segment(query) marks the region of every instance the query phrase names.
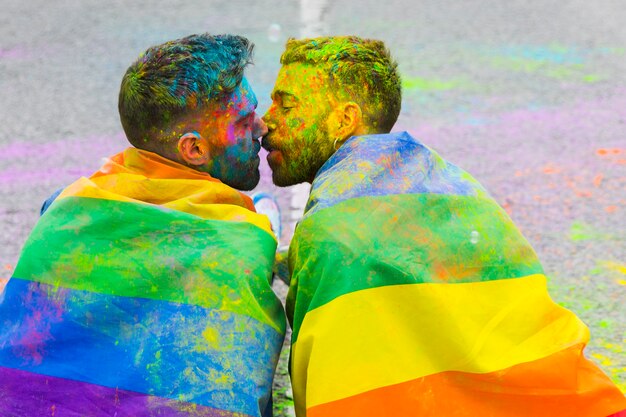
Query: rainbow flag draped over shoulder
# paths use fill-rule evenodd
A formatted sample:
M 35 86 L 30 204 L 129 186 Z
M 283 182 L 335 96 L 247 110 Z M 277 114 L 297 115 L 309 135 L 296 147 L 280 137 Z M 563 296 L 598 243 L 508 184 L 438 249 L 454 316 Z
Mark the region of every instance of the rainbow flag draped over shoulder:
M 603 372 L 583 357 L 582 351 L 589 337 L 587 328 L 573 313 L 555 304 L 548 295 L 545 275 L 533 250 L 503 210 L 470 175 L 446 161 L 406 133 L 351 137 L 322 168 L 314 181 L 304 217 L 298 225 L 290 249 L 291 283 L 286 310 L 293 327 L 291 362 L 292 381 L 297 417 L 508 416 L 540 417 L 605 416 L 626 409 L 626 399 Z
M 285 320 L 280 302 L 269 287 L 276 244 L 268 219 L 256 213 L 250 199 L 219 181 L 148 152 L 130 148 L 111 159 L 89 179 L 83 178 L 67 187 L 38 222 L 25 245 L 15 271 L 0 298 L 0 415 L 13 417 L 70 416 L 164 417 L 177 416 L 271 416 L 271 391 L 273 375 L 284 336 Z

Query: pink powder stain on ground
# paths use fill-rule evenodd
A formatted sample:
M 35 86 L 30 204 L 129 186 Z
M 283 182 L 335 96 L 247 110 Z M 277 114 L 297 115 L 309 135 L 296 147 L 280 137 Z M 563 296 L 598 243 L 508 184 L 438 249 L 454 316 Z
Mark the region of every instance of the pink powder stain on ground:
M 0 171 L 0 186 L 6 185 L 29 184 L 38 182 L 44 179 L 54 178 L 77 177 L 88 176 L 97 169 L 75 169 L 53 168 L 43 168 L 34 172 L 33 171 L 9 169 L 4 171 Z
M 37 155 L 43 157 L 50 157 L 73 154 L 73 151 L 78 151 L 83 154 L 88 150 L 91 154 L 96 153 L 107 153 L 107 157 L 109 152 L 118 152 L 124 149 L 114 150 L 119 143 L 125 140 L 125 136 L 120 133 L 112 136 L 102 135 L 95 135 L 82 138 L 78 138 L 64 139 L 52 142 L 41 143 L 27 139 L 28 140 L 15 141 L 0 147 L 0 160 L 18 159 L 27 156 Z M 24 153 L 28 149 L 28 154 Z
M 35 183 L 73 180 L 81 176 L 89 175 L 100 167 L 101 159 L 120 152 L 130 145 L 126 144 L 123 134 L 111 136 L 93 136 L 82 138 L 76 138 L 45 143 L 39 143 L 29 140 L 17 141 L 0 147 L 0 161 L 7 167 L 0 171 L 0 190 L 4 187 L 16 187 Z M 28 167 L 37 166 L 36 171 Z
M 591 161 L 590 151 L 594 151 L 598 148 L 599 134 L 604 126 L 614 126 L 626 121 L 626 94 L 617 95 L 613 98 L 575 103 L 568 107 L 521 110 L 500 114 L 473 114 L 487 122 L 480 125 L 463 123 L 434 125 L 424 125 L 408 129 L 413 135 L 436 149 L 450 147 L 459 142 L 459 138 L 466 138 L 467 149 L 474 155 L 478 154 L 503 161 L 522 161 L 530 166 L 538 164 L 545 165 L 545 160 L 561 160 L 568 165 L 581 164 L 579 160 L 570 160 L 571 156 L 586 157 Z M 494 151 L 496 146 L 506 152 Z M 570 138 L 564 142 L 562 138 Z M 586 146 L 576 145 L 582 143 Z
M 21 59 L 28 59 L 31 54 L 25 49 L 21 47 L 15 47 L 11 48 L 0 48 L 0 60 Z
M 486 123 L 479 125 L 467 123 L 465 118 L 418 126 L 408 129 L 414 136 L 441 153 L 443 157 L 465 169 L 482 183 L 521 227 L 532 225 L 538 230 L 557 232 L 566 229 L 576 218 L 614 216 L 626 207 L 624 189 L 626 182 L 623 160 L 623 133 L 614 128 L 626 123 L 626 91 L 615 91 L 607 98 L 577 101 L 565 106 L 546 108 L 531 108 L 502 113 L 476 112 L 471 115 L 481 118 Z

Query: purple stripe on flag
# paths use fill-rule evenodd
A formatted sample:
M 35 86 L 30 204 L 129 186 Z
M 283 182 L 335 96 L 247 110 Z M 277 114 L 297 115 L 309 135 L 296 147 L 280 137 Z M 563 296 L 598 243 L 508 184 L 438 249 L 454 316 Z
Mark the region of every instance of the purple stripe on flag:
M 245 417 L 245 415 L 184 402 L 129 391 L 110 388 L 97 385 L 7 368 L 0 366 L 0 416 L 23 417 L 78 417 L 82 416 L 99 417 L 210 417 Z

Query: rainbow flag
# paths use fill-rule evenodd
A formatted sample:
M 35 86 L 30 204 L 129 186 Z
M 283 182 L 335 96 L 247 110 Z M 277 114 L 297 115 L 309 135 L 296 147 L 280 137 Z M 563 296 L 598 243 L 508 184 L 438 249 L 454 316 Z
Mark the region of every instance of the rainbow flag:
M 27 241 L 13 275 L 0 297 L 0 416 L 25 417 L 132 416 L 271 416 L 271 396 L 272 380 L 286 326 L 282 305 L 269 286 L 276 244 L 268 219 L 254 212 L 251 199 L 207 175 L 144 151 L 130 148 L 107 161 L 92 177 L 80 179 L 65 189 L 38 222 Z
M 626 408 L 626 399 L 606 375 L 581 354 L 589 338 L 588 329 L 573 313 L 555 304 L 548 295 L 545 276 L 535 253 L 507 215 L 470 175 L 448 162 L 406 133 L 352 137 L 326 162 L 315 179 L 303 219 L 298 225 L 288 254 L 292 278 L 286 309 L 292 325 L 291 375 L 297 417 L 465 416 L 478 417 L 513 416 L 536 417 L 607 416 Z

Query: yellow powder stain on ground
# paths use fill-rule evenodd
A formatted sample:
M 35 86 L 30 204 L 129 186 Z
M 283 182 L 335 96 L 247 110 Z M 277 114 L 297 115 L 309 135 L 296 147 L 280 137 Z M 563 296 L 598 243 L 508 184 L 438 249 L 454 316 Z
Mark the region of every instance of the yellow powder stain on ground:
M 593 353 L 591 356 L 598 360 L 599 363 L 603 366 L 607 366 L 607 367 L 612 365 L 612 363 L 611 359 L 604 355 L 599 353 Z
M 617 262 L 611 261 L 605 261 L 601 263 L 601 266 L 610 271 L 615 272 L 622 275 L 626 275 L 626 264 L 622 264 Z M 617 284 L 626 286 L 626 279 L 622 278 L 616 278 L 615 281 Z
M 619 381 L 618 378 L 620 376 L 626 374 L 626 367 L 619 367 L 617 368 L 612 368 L 611 371 L 611 377 L 617 386 L 622 392 L 626 394 L 626 381 Z
M 602 263 L 604 267 L 610 270 L 621 273 L 621 274 L 626 275 L 626 264 L 621 264 L 616 262 L 610 261 L 606 261 Z

